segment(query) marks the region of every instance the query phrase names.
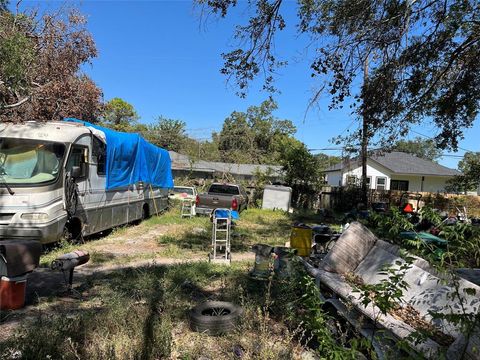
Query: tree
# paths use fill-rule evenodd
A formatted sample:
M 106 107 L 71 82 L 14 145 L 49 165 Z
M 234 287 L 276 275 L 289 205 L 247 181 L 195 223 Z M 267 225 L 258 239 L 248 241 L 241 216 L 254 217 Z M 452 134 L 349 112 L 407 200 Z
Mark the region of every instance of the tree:
M 412 140 L 400 140 L 395 143 L 390 150 L 403 152 L 408 153 L 427 160 L 436 161 L 442 155 L 442 151 L 436 145 L 435 141 L 428 139 L 424 139 L 417 137 Z
M 277 104 L 270 99 L 263 102 L 258 106 L 250 106 L 246 112 L 242 112 L 234 111 L 229 117 L 225 119 L 222 129 L 218 136 L 219 148 L 223 160 L 228 162 L 243 163 L 259 163 L 271 164 L 278 163 L 282 143 L 283 139 L 291 137 L 297 131 L 291 120 L 279 119 L 273 116 L 273 111 L 277 110 Z
M 313 196 L 322 181 L 321 169 L 316 157 L 310 153 L 304 143 L 292 138 L 288 138 L 283 140 L 282 147 L 281 162 L 285 175 L 285 182 L 291 186 L 293 190 L 292 198 L 292 202 L 302 207 L 309 208 L 313 201 Z
M 480 184 L 480 152 L 466 152 L 464 158 L 459 162 L 458 169 L 463 174 L 453 177 L 448 183 L 447 190 L 453 192 L 458 192 L 475 191 L 479 188 Z
M 319 154 L 314 155 L 318 164 L 320 170 L 325 170 L 330 167 L 341 162 L 342 162 L 342 158 L 338 156 L 331 156 L 323 153 L 319 153 Z
M 162 116 L 158 116 L 157 123 L 147 127 L 147 132 L 145 135 L 148 140 L 157 145 L 168 150 L 179 152 L 181 150 L 187 138 L 186 131 L 186 123 L 180 120 L 170 119 Z
M 7 0 L 0 0 L 0 12 L 4 11 L 8 11 L 8 9 L 9 1 Z
M 14 14 L 7 11 L 0 11 L 0 122 L 8 121 L 15 122 L 34 119 L 46 121 L 63 119 L 65 117 L 77 117 L 89 121 L 95 121 L 101 108 L 101 91 L 90 78 L 80 73 L 80 67 L 97 55 L 94 42 L 86 27 L 86 21 L 77 11 L 73 10 L 66 14 L 61 12 L 39 16 L 35 12 Z
M 115 97 L 109 101 L 105 104 L 102 113 L 102 122 L 107 126 L 119 131 L 125 131 L 130 132 L 135 131 L 139 117 L 137 113 L 132 105 L 121 98 Z
M 323 80 L 310 99 L 310 105 L 316 103 L 322 94 L 327 93 L 331 96 L 331 108 L 341 107 L 346 99 L 353 100 L 354 111 L 362 120 L 363 124 L 358 131 L 346 140 L 362 147 L 362 158 L 366 159 L 367 146 L 373 139 L 382 147 L 407 134 L 411 125 L 427 120 L 433 122 L 438 130 L 435 139 L 440 148 L 456 148 L 465 128 L 470 127 L 477 116 L 480 105 L 480 11 L 477 0 L 381 0 L 298 0 L 298 31 L 311 37 L 310 45 L 315 48 L 315 56 L 310 66 L 312 76 Z M 249 83 L 259 76 L 263 76 L 265 89 L 270 92 L 276 91 L 274 83 L 277 68 L 286 63 L 274 53 L 280 48 L 275 45 L 276 34 L 287 26 L 285 19 L 281 14 L 285 0 L 252 0 L 255 12 L 245 25 L 236 27 L 235 37 L 240 41 L 239 49 L 223 54 L 224 66 L 220 72 L 235 80 L 240 96 L 245 96 Z M 196 0 L 221 17 L 226 17 L 230 8 L 237 4 L 237 0 Z M 359 76 L 363 76 L 363 86 L 356 86 Z M 366 177 L 364 173 L 363 184 L 366 190 Z

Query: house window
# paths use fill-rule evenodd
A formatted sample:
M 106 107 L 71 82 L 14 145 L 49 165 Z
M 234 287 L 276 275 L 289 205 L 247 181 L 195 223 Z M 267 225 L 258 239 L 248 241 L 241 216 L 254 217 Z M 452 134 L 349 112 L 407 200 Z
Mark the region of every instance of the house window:
M 368 176 L 366 180 L 367 188 L 370 189 L 371 187 L 371 176 Z
M 376 180 L 376 189 L 379 190 L 386 190 L 386 178 L 384 177 L 377 177 Z
M 347 175 L 346 178 L 346 185 L 349 186 L 356 186 L 358 182 L 358 179 L 356 175 Z
M 409 185 L 409 181 L 401 180 L 391 180 L 390 190 L 408 191 Z

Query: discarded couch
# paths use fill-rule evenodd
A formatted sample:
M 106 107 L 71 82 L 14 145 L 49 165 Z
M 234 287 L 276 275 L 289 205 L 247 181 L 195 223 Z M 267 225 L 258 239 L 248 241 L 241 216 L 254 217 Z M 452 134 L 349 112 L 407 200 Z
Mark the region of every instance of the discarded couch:
M 380 310 L 372 305 L 364 306 L 359 292 L 355 292 L 355 285 L 346 280 L 346 275 L 357 277 L 366 284 L 376 284 L 387 276 L 379 274 L 386 266 L 398 267 L 397 262 L 405 262 L 400 256 L 400 248 L 377 238 L 373 233 L 360 223 L 354 222 L 342 235 L 317 268 L 303 260 L 309 273 L 316 278 L 317 285 L 328 289 L 336 295 L 329 300 L 350 323 L 355 316 L 347 303 L 352 305 L 358 320 L 364 317 L 377 320 L 377 326 L 388 331 L 397 340 L 407 340 L 412 348 L 429 358 L 435 358 L 442 352 L 446 352 L 447 359 L 480 359 L 480 329 L 475 329 L 474 333 L 468 338 L 460 331 L 459 327 L 445 319 L 433 319 L 430 313 L 455 314 L 477 314 L 480 309 L 480 287 L 462 278 L 453 279 L 444 275 L 439 274 L 423 259 L 415 257 L 411 267 L 406 271 L 404 279 L 410 286 L 403 294 L 403 307 L 410 305 L 420 317 L 433 325 L 442 333 L 454 339 L 449 346 L 442 347 L 433 335 L 418 343 L 408 340 L 410 335 L 414 333 L 415 329 L 399 318 L 389 314 L 378 316 Z

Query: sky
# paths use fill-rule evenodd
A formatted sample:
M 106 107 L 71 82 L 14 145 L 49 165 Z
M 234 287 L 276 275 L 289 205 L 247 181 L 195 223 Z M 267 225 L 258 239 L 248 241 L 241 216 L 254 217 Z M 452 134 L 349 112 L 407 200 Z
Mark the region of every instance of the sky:
M 261 79 L 253 83 L 245 99 L 238 97 L 232 84 L 220 73 L 223 63 L 221 54 L 233 50 L 238 43 L 233 37 L 235 25 L 246 24 L 248 12 L 245 0 L 239 0 L 239 4 L 225 20 L 203 15 L 199 7 L 195 7 L 192 0 L 120 1 L 83 0 L 66 2 L 76 5 L 88 20 L 87 28 L 93 36 L 98 50 L 98 56 L 82 70 L 91 77 L 102 90 L 106 101 L 118 96 L 133 105 L 143 123 L 152 123 L 159 116 L 183 120 L 187 125 L 187 131 L 193 137 L 201 140 L 208 139 L 212 131 L 219 131 L 225 118 L 235 111 L 245 111 L 248 107 L 258 105 L 270 95 L 261 90 Z M 276 79 L 276 86 L 281 92 L 273 97 L 279 106 L 274 115 L 279 118 L 292 120 L 297 128 L 296 137 L 312 149 L 339 148 L 331 143 L 331 138 L 355 130 L 358 125 L 355 117 L 346 109 L 328 111 L 329 97 L 323 98 L 315 109 L 308 109 L 308 103 L 314 89 L 319 84 L 310 76 L 309 65 L 315 53 L 306 36 L 299 36 L 296 30 L 295 1 L 286 1 L 285 15 L 287 26 L 277 39 L 275 52 L 278 57 L 288 62 L 287 66 L 279 70 Z M 448 167 L 456 168 L 459 158 L 466 150 L 479 151 L 480 124 L 476 120 L 476 125 L 466 131 L 458 152 L 441 158 L 439 162 Z M 21 6 L 52 10 L 64 5 L 64 1 L 24 1 Z M 409 138 L 435 135 L 435 126 L 427 125 L 415 127 Z M 341 150 L 321 150 L 329 155 L 341 155 Z

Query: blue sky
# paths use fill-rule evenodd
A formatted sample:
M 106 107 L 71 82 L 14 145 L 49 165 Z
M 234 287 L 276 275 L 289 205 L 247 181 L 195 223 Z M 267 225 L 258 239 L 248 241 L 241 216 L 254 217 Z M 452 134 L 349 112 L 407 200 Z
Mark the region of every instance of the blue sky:
M 200 139 L 207 138 L 212 131 L 218 131 L 226 117 L 233 111 L 244 111 L 250 106 L 259 104 L 269 96 L 260 90 L 260 83 L 253 84 L 246 99 L 242 99 L 235 95 L 235 90 L 220 72 L 223 63 L 220 54 L 233 49 L 236 43 L 233 37 L 234 25 L 246 23 L 245 1 L 239 0 L 240 4 L 227 19 L 204 18 L 200 22 L 200 8 L 195 8 L 192 1 L 102 1 L 84 0 L 73 1 L 88 18 L 88 28 L 94 37 L 99 54 L 92 64 L 84 67 L 84 71 L 103 89 L 105 101 L 118 96 L 134 105 L 144 123 L 151 123 L 160 115 L 185 121 L 189 134 Z M 356 128 L 357 124 L 347 110 L 328 111 L 328 98 L 321 101 L 318 108 L 306 113 L 309 97 L 316 84 L 308 71 L 309 60 L 314 56 L 313 49 L 307 49 L 308 39 L 297 35 L 295 31 L 295 2 L 288 1 L 287 27 L 276 41 L 276 54 L 289 62 L 288 66 L 279 70 L 276 84 L 282 93 L 274 97 L 280 108 L 274 113 L 278 117 L 292 120 L 298 129 L 296 136 L 313 149 L 337 147 L 328 142 L 333 137 Z M 466 138 L 460 144 L 461 148 L 479 152 L 480 126 L 477 122 L 475 127 L 466 131 Z M 52 9 L 61 6 L 63 1 L 24 1 L 23 6 L 38 6 Z M 435 134 L 435 127 L 427 125 L 414 130 L 431 137 Z M 456 167 L 459 158 L 445 157 L 439 161 L 448 167 Z M 341 151 L 324 151 L 329 154 L 339 155 Z M 410 137 L 419 136 L 413 132 Z

